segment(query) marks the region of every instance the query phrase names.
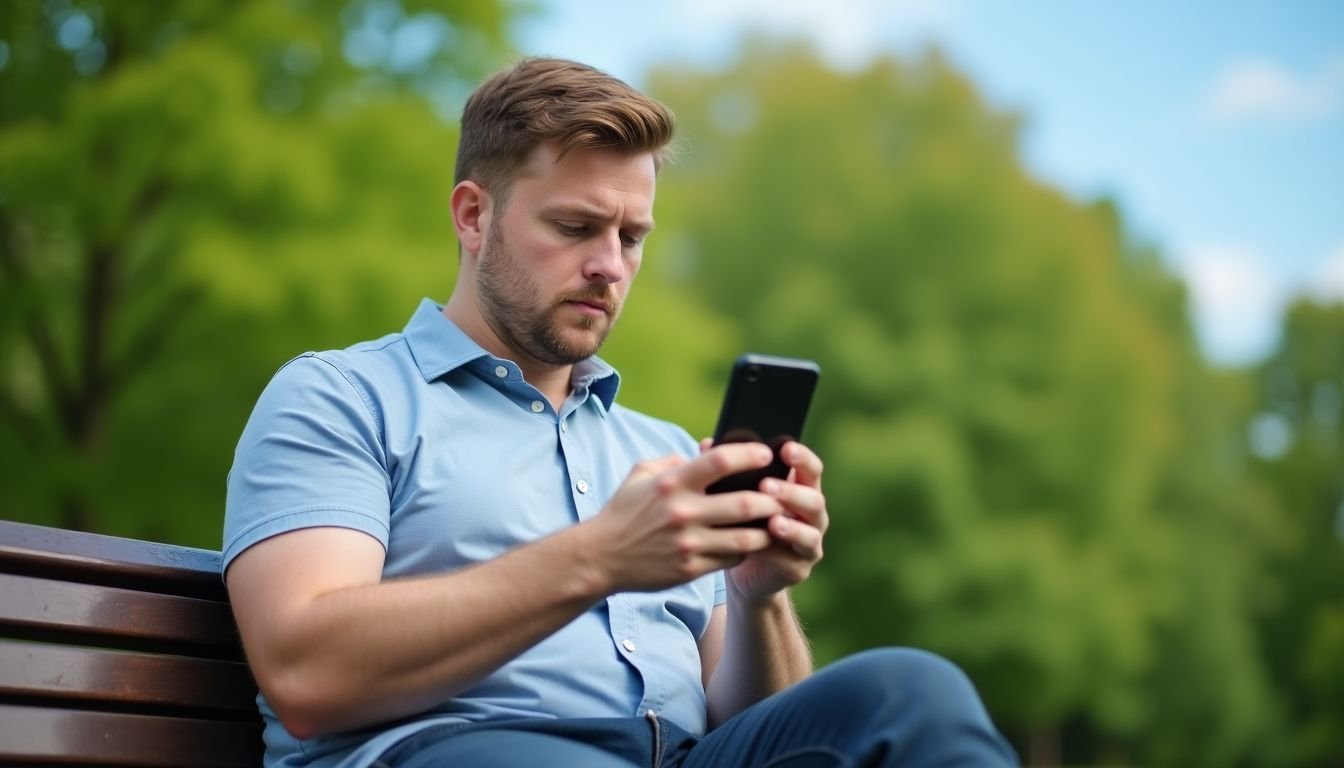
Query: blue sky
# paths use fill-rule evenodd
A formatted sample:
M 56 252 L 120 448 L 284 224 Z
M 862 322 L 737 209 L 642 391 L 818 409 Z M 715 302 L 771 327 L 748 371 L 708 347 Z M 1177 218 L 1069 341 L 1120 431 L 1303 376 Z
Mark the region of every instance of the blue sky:
M 561 55 L 584 61 L 640 85 L 652 65 L 673 59 L 711 68 L 730 64 L 746 31 L 809 40 L 837 69 L 858 69 L 881 52 L 914 55 L 934 43 L 978 85 L 991 103 L 1025 115 L 1024 160 L 1038 177 L 1084 200 L 1104 193 L 1118 199 L 1134 236 L 1156 245 L 1193 288 L 1196 326 L 1209 358 L 1228 365 L 1252 362 L 1273 348 L 1281 307 L 1295 294 L 1344 301 L 1344 2 L 1159 2 L 1143 0 L 1128 3 L 959 0 L 686 0 L 676 4 L 541 0 L 537 14 L 517 27 L 516 39 L 523 53 Z

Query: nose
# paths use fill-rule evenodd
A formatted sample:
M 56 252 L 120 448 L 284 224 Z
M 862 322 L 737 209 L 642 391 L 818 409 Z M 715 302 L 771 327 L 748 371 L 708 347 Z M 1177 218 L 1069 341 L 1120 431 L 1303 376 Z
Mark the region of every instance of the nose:
M 619 232 L 613 231 L 605 236 L 593 239 L 591 250 L 587 253 L 583 268 L 584 277 L 588 282 L 610 284 L 618 283 L 626 277 L 626 266 Z

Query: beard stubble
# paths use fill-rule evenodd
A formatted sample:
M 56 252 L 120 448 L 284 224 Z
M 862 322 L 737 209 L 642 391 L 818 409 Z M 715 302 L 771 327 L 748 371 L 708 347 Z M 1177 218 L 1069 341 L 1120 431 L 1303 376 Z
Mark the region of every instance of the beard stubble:
M 515 256 L 509 252 L 497 217 L 491 224 L 487 245 L 482 251 L 478 267 L 477 290 L 486 322 L 494 333 L 509 347 L 548 365 L 572 365 L 593 356 L 603 344 L 619 313 L 619 301 L 606 283 L 591 283 L 583 290 L 559 296 L 548 302 L 544 301 L 541 288 L 534 282 Z M 604 316 L 580 315 L 574 327 L 588 332 L 596 329 L 596 337 L 590 343 L 572 342 L 564 337 L 557 315 L 566 304 L 573 301 L 593 302 L 608 309 Z

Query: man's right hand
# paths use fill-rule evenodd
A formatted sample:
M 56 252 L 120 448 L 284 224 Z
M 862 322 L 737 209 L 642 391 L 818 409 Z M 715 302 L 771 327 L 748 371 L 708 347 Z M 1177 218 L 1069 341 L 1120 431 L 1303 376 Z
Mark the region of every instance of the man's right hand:
M 748 554 L 771 547 L 771 537 L 765 530 L 740 524 L 785 512 L 777 499 L 754 490 L 708 495 L 704 488 L 725 476 L 766 466 L 773 460 L 769 447 L 756 443 L 733 443 L 712 448 L 694 459 L 673 456 L 637 463 L 628 477 L 599 514 L 580 526 L 610 583 L 611 591 L 653 591 L 679 585 L 711 572 L 736 565 Z

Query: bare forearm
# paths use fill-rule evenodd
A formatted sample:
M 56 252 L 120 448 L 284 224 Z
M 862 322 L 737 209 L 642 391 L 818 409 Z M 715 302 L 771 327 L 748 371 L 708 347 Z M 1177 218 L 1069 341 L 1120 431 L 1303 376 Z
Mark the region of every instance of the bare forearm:
M 692 461 L 670 456 L 637 464 L 599 515 L 492 560 L 451 574 L 383 582 L 384 550 L 366 534 L 337 527 L 313 527 L 264 540 L 238 555 L 226 574 L 234 611 L 252 667 L 268 699 L 289 731 L 300 738 L 363 726 L 418 712 L 451 698 L 581 615 L 605 596 L 620 591 L 656 591 L 685 583 L 770 547 L 770 535 L 740 524 L 781 514 L 784 507 L 763 494 L 706 496 L 702 488 L 720 477 L 766 465 L 772 454 L 763 446 L 734 443 Z
M 451 574 L 346 588 L 316 598 L 305 610 L 284 645 L 287 650 L 274 677 L 277 708 L 290 730 L 316 734 L 368 725 L 423 710 L 460 692 L 579 616 L 606 593 L 600 572 L 585 561 L 585 548 L 574 543 L 574 528 L 489 561 Z
M 714 670 L 707 688 L 708 719 L 710 727 L 715 727 L 752 704 L 804 679 L 812 673 L 811 651 L 786 590 L 763 604 L 751 604 L 746 601 L 730 599 L 728 606 L 728 621 L 722 656 Z

